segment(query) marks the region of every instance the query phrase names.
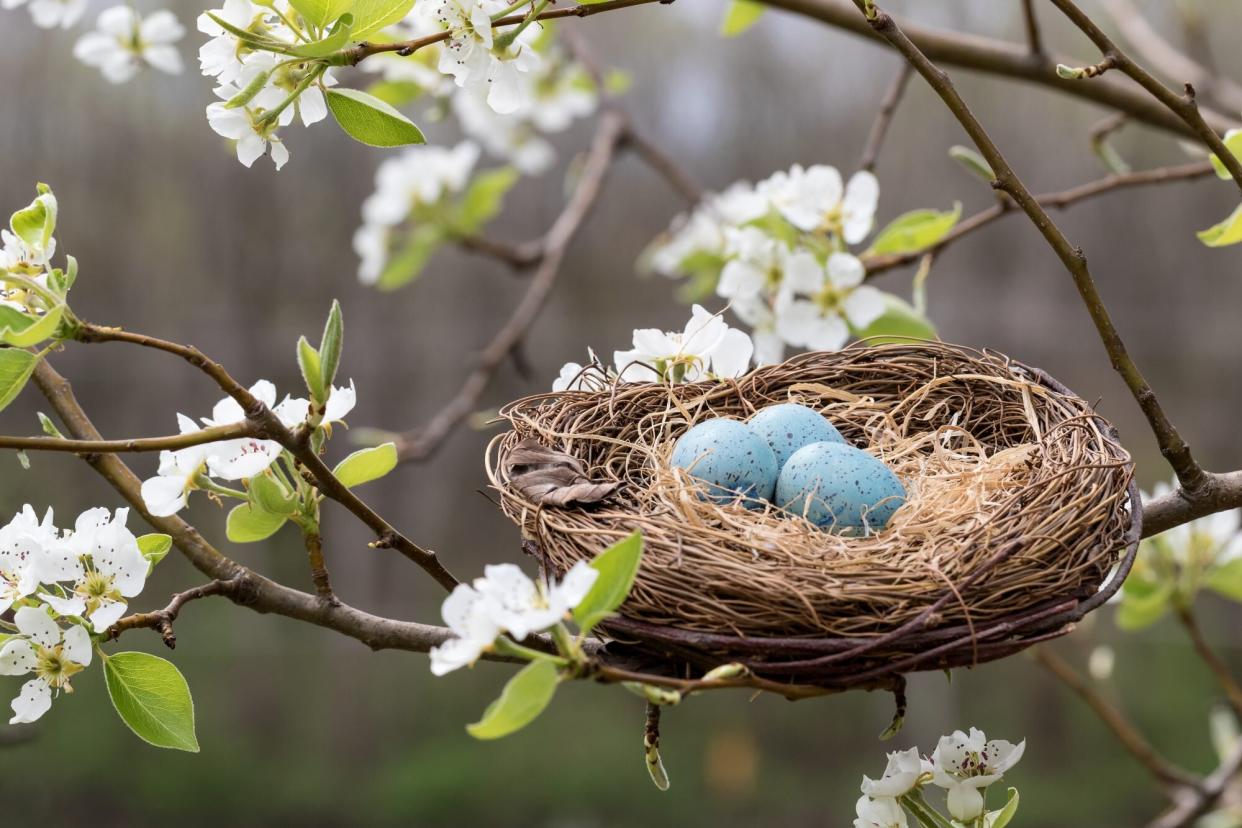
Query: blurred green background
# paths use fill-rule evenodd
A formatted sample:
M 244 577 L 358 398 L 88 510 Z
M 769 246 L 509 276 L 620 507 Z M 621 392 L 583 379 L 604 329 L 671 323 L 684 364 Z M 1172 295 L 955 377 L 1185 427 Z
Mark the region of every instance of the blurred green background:
M 850 825 L 860 775 L 882 771 L 885 751 L 917 744 L 929 751 L 940 734 L 975 724 L 997 738 L 1028 739 L 1027 756 L 1010 777 L 1022 792 L 1021 826 L 1140 825 L 1161 803 L 1149 780 L 1081 704 L 1024 656 L 971 671 L 914 676 L 907 727 L 892 744 L 876 741 L 892 713 L 887 695 L 855 693 L 797 704 L 730 693 L 694 700 L 665 715 L 664 751 L 673 789 L 656 792 L 642 767 L 642 703 L 620 689 L 570 685 L 535 725 L 502 743 L 476 743 L 463 732 L 510 672 L 493 664 L 433 680 L 422 655 L 370 652 L 353 640 L 213 600 L 193 604 L 178 623 L 177 661 L 196 695 L 201 755 L 161 753 L 138 742 L 114 717 L 95 669 L 35 727 L 0 729 L 0 823 L 123 825 L 410 825 L 653 826 Z M 382 152 L 355 145 L 329 123 L 286 131 L 293 161 L 278 174 L 265 159 L 246 171 L 203 119 L 211 84 L 194 72 L 197 32 L 182 42 L 188 72 L 179 78 L 148 73 L 117 89 L 68 56 L 76 33 L 37 30 L 24 10 L 0 13 L 0 204 L 7 212 L 29 202 L 36 180 L 52 184 L 61 200 L 60 247 L 82 263 L 74 308 L 89 319 L 196 344 L 246 379 L 271 378 L 283 392 L 298 390 L 293 344 L 300 333 L 317 334 L 332 297 L 343 301 L 348 333 L 342 374 L 357 381 L 360 403 L 350 423 L 399 430 L 419 425 L 450 395 L 524 287 L 500 266 L 463 254 L 441 253 L 418 283 L 392 296 L 359 287 L 349 242 Z M 761 177 L 795 162 L 855 167 L 882 92 L 900 65 L 894 55 L 804 19 L 773 13 L 737 41 L 716 37 L 722 2 L 684 1 L 581 21 L 578 30 L 607 62 L 634 74 L 626 104 L 641 125 L 707 187 Z M 1209 252 L 1192 237 L 1236 206 L 1233 188 L 1213 180 L 1131 192 L 1077 206 L 1063 219 L 1072 239 L 1085 247 L 1117 323 L 1181 430 L 1213 469 L 1242 466 L 1237 311 L 1242 302 L 1238 248 Z M 1028 223 L 1014 216 L 948 250 L 930 277 L 930 311 L 946 340 L 996 349 L 1048 369 L 1118 424 L 1148 486 L 1167 475 L 1138 411 L 1109 367 L 1070 281 Z M 484 397 L 486 407 L 548 386 L 562 362 L 625 345 L 633 327 L 679 328 L 688 314 L 665 279 L 636 277 L 634 259 L 682 206 L 659 179 L 631 158 L 614 170 L 601 206 L 570 252 L 561 281 L 524 349 L 533 377 L 506 370 Z M 1102 691 L 1122 704 L 1172 758 L 1202 772 L 1213 766 L 1206 719 L 1218 691 L 1176 627 L 1166 623 L 1135 637 L 1117 634 L 1108 608 L 1057 647 L 1078 665 L 1098 641 L 1116 645 L 1119 668 Z M 490 433 L 463 429 L 432 462 L 404 468 L 365 495 L 408 534 L 467 577 L 487 562 L 519 559 L 517 532 L 483 496 L 482 449 Z M 54 358 L 107 437 L 169 433 L 177 411 L 204 415 L 219 395 L 198 375 L 166 357 L 105 345 L 72 348 Z M 1056 190 L 1103 174 L 1087 147 L 1087 131 L 1105 112 L 1066 98 L 956 71 L 961 89 L 1033 190 Z M 915 206 L 984 208 L 993 196 L 945 155 L 964 135 L 916 78 L 879 163 L 881 223 Z M 367 534 L 338 508 L 326 511 L 327 555 L 342 598 L 373 613 L 436 622 L 440 594 L 398 555 L 367 549 Z M 54 505 L 63 524 L 88 505 L 119 504 L 116 496 L 74 457 L 33 456 L 30 471 L 0 455 L 0 513 Z M 583 124 L 559 138 L 561 166 L 516 188 L 491 235 L 516 240 L 538 235 L 561 207 L 564 169 L 590 133 Z M 891 3 L 930 24 L 1016 39 L 1022 34 L 1015 1 Z M 240 561 L 301 588 L 310 587 L 298 538 L 282 533 L 273 542 L 225 549 Z M 1116 142 L 1136 167 L 1185 159 L 1170 136 L 1131 127 Z M 1242 670 L 1237 613 L 1205 597 L 1208 634 L 1230 663 Z M 172 555 L 137 604 L 143 610 L 203 578 Z M 1210 37 L 1226 59 L 1241 27 L 1233 2 L 1199 3 L 1214 16 Z M 34 389 L 0 416 L 3 433 L 38 433 Z M 224 544 L 223 513 L 203 500 L 190 513 L 209 539 Z M 1046 36 L 1063 52 L 1094 54 L 1082 38 L 1050 20 Z M 129 633 L 124 645 L 159 651 L 155 635 Z M 190 28 L 201 6 L 179 0 L 173 8 Z M 430 141 L 454 142 L 452 126 L 429 123 Z M 909 272 L 884 276 L 883 287 L 906 293 Z M 154 473 L 154 457 L 133 461 L 142 476 Z M 1172 27 L 1164 3 L 1155 23 Z

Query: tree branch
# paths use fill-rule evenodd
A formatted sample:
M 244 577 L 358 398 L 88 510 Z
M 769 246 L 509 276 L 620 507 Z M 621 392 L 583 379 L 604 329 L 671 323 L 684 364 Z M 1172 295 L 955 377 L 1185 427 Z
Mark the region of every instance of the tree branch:
M 1200 779 L 1163 758 L 1124 715 L 1106 700 L 1066 661 L 1044 645 L 1030 649 L 1035 661 L 1051 673 L 1084 701 L 1110 730 L 1123 747 L 1158 781 L 1166 788 L 1166 792 L 1179 788 L 1199 789 Z
M 1173 468 L 1183 487 L 1194 492 L 1206 482 L 1206 475 L 1194 459 L 1190 449 L 1167 417 L 1154 392 L 1131 357 L 1105 306 L 1092 278 L 1083 251 L 1071 244 L 1038 201 L 1024 185 L 994 142 L 957 91 L 947 74 L 934 65 L 902 31 L 890 15 L 878 9 L 866 22 L 905 57 L 926 80 L 957 119 L 988 163 L 996 176 L 993 186 L 1007 194 L 1030 219 L 1069 272 L 1115 369 L 1122 377 L 1148 421 L 1163 454 Z
M 169 604 L 163 609 L 146 613 L 136 613 L 122 618 L 106 631 L 105 640 L 114 640 L 127 630 L 142 628 L 154 629 L 159 632 L 166 646 L 175 650 L 176 638 L 173 625 L 185 603 L 211 596 L 222 595 L 230 595 L 243 584 L 243 580 L 237 579 L 222 580 L 218 579 L 173 595 Z
M 862 156 L 859 168 L 873 173 L 877 161 L 879 152 L 913 71 L 909 63 L 904 63 L 885 94 Z
M 522 341 L 539 315 L 558 276 L 567 249 L 598 199 L 604 179 L 612 165 L 618 148 L 627 135 L 622 116 L 606 110 L 602 115 L 579 182 L 572 196 L 544 239 L 540 262 L 523 297 L 506 323 L 482 352 L 475 367 L 454 397 L 422 428 L 403 437 L 397 443 L 399 454 L 403 461 L 424 460 L 439 449 L 455 427 L 473 411 L 496 370 Z
M 1034 0 L 1021 0 L 1029 53 L 1036 56 L 1044 56 L 1044 51 L 1040 27 L 1034 7 Z
M 1193 492 L 1180 488 L 1143 505 L 1143 537 L 1150 537 L 1195 519 L 1226 510 L 1242 507 L 1242 470 L 1224 473 L 1206 473 L 1206 483 Z
M 1056 75 L 1056 64 L 1078 65 L 1082 62 L 1064 57 L 1030 55 L 1024 45 L 910 24 L 902 27 L 910 40 L 931 60 L 983 73 L 1037 84 L 1126 113 L 1138 121 L 1169 131 L 1186 135 L 1198 134 L 1183 121 L 1149 96 L 1122 83 L 1108 79 L 1086 84 L 1070 84 Z M 850 0 L 762 0 L 766 5 L 812 18 L 839 29 L 884 43 L 884 38 L 870 27 Z M 1202 114 L 1212 128 L 1221 133 L 1242 124 L 1236 119 L 1204 108 Z
M 1054 5 L 1095 44 L 1107 60 L 1145 89 L 1148 93 L 1185 122 L 1188 127 L 1214 152 L 1233 177 L 1238 187 L 1242 191 L 1242 164 L 1226 147 L 1213 126 L 1209 124 L 1200 111 L 1195 98 L 1193 86 L 1187 82 L 1185 95 L 1180 96 L 1153 76 L 1123 51 L 1071 0 L 1050 0 Z
M 250 423 L 242 422 L 233 424 L 213 427 L 190 433 L 172 436 L 121 440 L 77 440 L 48 437 L 20 437 L 0 436 L 0 449 L 44 451 L 81 454 L 100 453 L 142 453 L 181 449 L 221 441 L 251 437 L 256 436 Z
M 1178 605 L 1176 609 L 1176 616 L 1187 632 L 1196 652 L 1212 672 L 1222 689 L 1235 716 L 1242 718 L 1242 689 L 1232 675 L 1229 669 L 1214 652 L 1204 637 L 1192 609 L 1187 606 Z
M 1242 743 L 1239 743 L 1230 755 L 1223 760 L 1215 771 L 1205 778 L 1196 790 L 1185 789 L 1173 808 L 1150 823 L 1147 828 L 1187 828 L 1195 824 L 1199 818 L 1211 810 L 1242 771 Z

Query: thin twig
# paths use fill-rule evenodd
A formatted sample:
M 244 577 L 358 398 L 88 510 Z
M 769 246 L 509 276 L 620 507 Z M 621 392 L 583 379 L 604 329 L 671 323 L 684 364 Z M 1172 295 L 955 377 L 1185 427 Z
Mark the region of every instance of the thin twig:
M 1021 0 L 1029 54 L 1043 57 L 1044 51 L 1040 27 L 1034 7 L 1034 0 Z
M 160 437 L 101 441 L 77 440 L 48 437 L 22 437 L 0 436 L 0 449 L 60 452 L 80 454 L 97 453 L 142 453 L 181 449 L 221 441 L 251 437 L 256 435 L 250 423 L 242 422 L 233 424 L 207 428 L 194 432 L 179 435 Z
M 1242 163 L 1226 147 L 1214 127 L 1207 122 L 1197 103 L 1192 84 L 1185 84 L 1185 95 L 1179 95 L 1152 75 L 1116 45 L 1090 17 L 1083 12 L 1073 0 L 1050 0 L 1054 5 L 1095 44 L 1105 58 L 1145 89 L 1148 93 L 1178 117 L 1215 153 L 1234 179 L 1239 189 L 1242 190 Z
M 874 122 L 860 162 L 860 169 L 873 172 L 884 140 L 913 71 L 909 64 L 904 62 L 890 85 L 882 101 L 880 109 Z
M 177 641 L 173 626 L 182 608 L 189 602 L 211 596 L 228 595 L 240 585 L 242 581 L 233 579 L 225 580 L 218 579 L 185 591 L 174 594 L 169 604 L 164 608 L 153 612 L 132 614 L 121 618 L 106 631 L 105 640 L 114 640 L 124 632 L 131 629 L 145 628 L 153 629 L 159 632 L 166 646 L 171 649 L 175 648 Z
M 1224 692 L 1235 716 L 1242 718 L 1242 689 L 1232 675 L 1229 669 L 1221 660 L 1206 641 L 1192 609 L 1188 606 L 1178 605 L 1175 612 L 1176 616 L 1190 638 L 1196 652 L 1212 672 Z
M 1168 418 L 1154 392 L 1130 355 L 1106 308 L 1090 273 L 1084 253 L 1067 239 L 1035 197 L 1022 182 L 990 136 L 961 97 L 947 74 L 934 65 L 902 31 L 890 15 L 877 9 L 867 23 L 912 63 L 957 119 L 997 176 L 992 186 L 1008 195 L 1029 218 L 1068 271 L 1093 322 L 1113 366 L 1122 377 L 1146 417 L 1164 456 L 1174 470 L 1182 486 L 1192 491 L 1199 489 L 1208 479 L 1186 444 Z M 1067 0 L 1051 0 L 1060 6 Z
M 339 601 L 333 591 L 324 556 L 322 537 L 318 532 L 304 532 L 303 535 L 312 581 L 320 598 L 331 604 L 339 605 Z
M 540 262 L 523 297 L 507 321 L 480 355 L 477 364 L 453 398 L 422 428 L 401 438 L 397 444 L 400 457 L 405 461 L 424 460 L 439 449 L 455 427 L 473 411 L 496 370 L 521 342 L 536 320 L 559 274 L 567 249 L 598 199 L 604 179 L 613 162 L 619 145 L 626 133 L 622 118 L 614 112 L 605 112 L 601 118 L 579 182 L 572 196 L 546 236 Z
M 1148 824 L 1147 828 L 1189 828 L 1213 808 L 1242 771 L 1242 742 L 1238 743 L 1231 754 L 1222 761 L 1216 770 L 1206 777 L 1197 789 L 1185 789 L 1174 806 L 1155 820 Z
M 1125 716 L 1105 699 L 1066 661 L 1046 646 L 1040 646 L 1030 649 L 1035 661 L 1051 673 L 1084 701 L 1110 730 L 1123 747 L 1158 781 L 1168 789 L 1187 787 L 1197 790 L 1201 783 L 1199 779 L 1187 771 L 1173 764 L 1160 755 Z

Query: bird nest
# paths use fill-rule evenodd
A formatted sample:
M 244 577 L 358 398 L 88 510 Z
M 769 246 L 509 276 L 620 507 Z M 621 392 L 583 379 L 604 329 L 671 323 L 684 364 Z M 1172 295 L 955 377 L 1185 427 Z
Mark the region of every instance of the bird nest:
M 1131 565 L 1140 534 L 1141 511 L 1129 456 L 1112 428 L 1083 400 L 1043 372 L 998 354 L 944 344 L 921 343 L 855 346 L 839 352 L 806 354 L 730 381 L 680 384 L 598 382 L 598 390 L 540 394 L 516 401 L 499 412 L 512 427 L 488 447 L 488 473 L 505 513 L 521 527 L 528 548 L 555 575 L 638 529 L 645 539 L 644 557 L 632 592 L 617 616 L 604 625 L 611 652 L 688 677 L 724 663 L 742 662 L 763 679 L 833 688 L 894 686 L 906 672 L 981 664 L 1062 634 L 1116 591 Z M 704 500 L 696 481 L 667 463 L 675 440 L 691 426 L 712 417 L 745 419 L 766 405 L 798 402 L 821 411 L 850 443 L 882 459 L 906 485 L 907 500 L 884 530 L 862 538 L 833 534 L 770 504 L 758 509 Z

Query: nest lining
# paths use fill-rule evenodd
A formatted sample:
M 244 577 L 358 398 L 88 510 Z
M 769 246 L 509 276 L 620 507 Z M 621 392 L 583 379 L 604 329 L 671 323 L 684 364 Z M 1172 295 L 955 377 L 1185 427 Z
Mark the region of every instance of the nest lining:
M 740 650 L 764 654 L 763 642 L 778 642 L 787 655 L 869 649 L 868 659 L 925 651 L 940 639 L 967 638 L 972 659 L 981 659 L 980 630 L 1006 639 L 1016 628 L 1038 626 L 1042 609 L 1094 605 L 1101 583 L 1136 536 L 1131 461 L 1108 425 L 1086 403 L 1041 373 L 994 354 L 940 344 L 868 346 L 802 356 L 728 382 L 684 385 L 620 384 L 596 391 L 538 395 L 517 401 L 500 412 L 513 425 L 489 449 L 488 472 L 506 512 L 538 546 L 546 564 L 561 572 L 638 528 L 646 537 L 643 567 L 613 632 L 681 650 L 707 649 L 717 658 Z M 769 504 L 760 510 L 702 499 L 697 481 L 667 464 L 674 440 L 693 424 L 715 417 L 744 419 L 767 405 L 794 401 L 822 411 L 849 442 L 886 462 L 907 488 L 907 501 L 884 530 L 867 537 L 836 536 Z M 548 507 L 513 486 L 506 474 L 505 458 L 519 442 L 532 439 L 577 459 L 590 481 L 619 485 L 601 503 Z

